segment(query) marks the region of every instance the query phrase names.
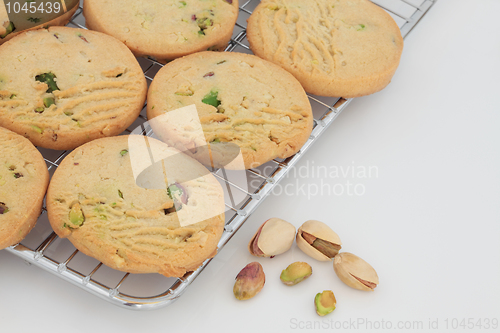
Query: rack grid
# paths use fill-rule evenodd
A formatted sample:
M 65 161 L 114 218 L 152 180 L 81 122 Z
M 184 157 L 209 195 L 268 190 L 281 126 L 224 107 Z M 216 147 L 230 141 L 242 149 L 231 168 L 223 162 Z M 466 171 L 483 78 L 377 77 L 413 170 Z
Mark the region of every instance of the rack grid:
M 22 242 L 5 249 L 27 262 L 46 270 L 67 281 L 111 303 L 128 309 L 141 310 L 157 309 L 169 305 L 181 296 L 188 287 L 212 260 L 208 259 L 196 271 L 188 273 L 180 278 L 169 278 L 156 274 L 133 274 L 116 271 L 77 251 L 68 240 L 59 238 L 51 229 L 44 204 L 36 226 Z M 353 99 L 330 98 L 308 95 L 313 109 L 314 127 L 309 139 L 297 154 L 286 159 L 275 159 L 257 168 L 245 171 L 247 178 L 258 184 L 247 188 L 229 179 L 222 168 L 212 172 L 228 193 L 225 229 L 217 247 L 221 251 L 234 234 L 272 191 L 277 184 L 326 130 Z M 388 12 L 400 27 L 402 34 L 405 38 L 437 0 L 377 0 L 373 2 Z M 225 51 L 251 53 L 246 36 L 246 20 L 260 1 L 256 0 L 241 1 L 240 14 L 231 40 Z M 62 152 L 38 148 L 44 157 L 51 175 L 69 151 Z M 162 64 L 152 59 L 140 58 L 139 61 L 149 85 Z M 86 28 L 81 5 L 67 26 Z M 127 130 L 128 134 L 146 122 L 146 105 L 138 118 Z M 144 128 L 143 134 L 149 135 Z M 239 198 L 235 203 L 235 197 Z

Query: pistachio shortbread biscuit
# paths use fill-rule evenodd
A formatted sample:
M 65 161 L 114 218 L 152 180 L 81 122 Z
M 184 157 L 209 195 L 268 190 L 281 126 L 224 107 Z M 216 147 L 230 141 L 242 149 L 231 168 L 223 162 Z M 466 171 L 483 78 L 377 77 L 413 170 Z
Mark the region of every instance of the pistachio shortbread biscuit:
M 84 14 L 87 25 L 90 29 L 100 31 L 118 38 L 128 46 L 136 56 L 149 56 L 163 62 L 199 51 L 209 50 L 223 50 L 227 45 L 231 37 L 238 14 L 238 0 L 151 0 L 147 1 L 127 0 L 85 0 L 84 5 Z
M 10 20 L 2 21 L 2 5 L 0 2 L 0 45 L 11 39 L 24 31 L 35 30 L 52 26 L 63 26 L 67 24 L 75 13 L 79 6 L 79 0 L 64 0 L 57 3 L 53 1 L 49 2 L 41 0 L 18 2 L 10 1 Z M 2 27 L 2 22 L 5 25 Z
M 0 249 L 16 244 L 24 238 L 34 226 L 41 211 L 42 204 L 49 180 L 49 175 L 46 164 L 42 156 L 29 140 L 15 133 L 0 127 L 0 217 Z
M 200 163 L 157 140 L 137 135 L 97 139 L 77 148 L 64 159 L 53 175 L 47 195 L 47 207 L 49 220 L 55 232 L 61 237 L 66 237 L 82 252 L 97 259 L 112 268 L 133 273 L 158 273 L 168 276 L 180 276 L 199 267 L 203 261 L 215 255 L 224 226 L 224 195 L 220 184 Z M 151 155 L 156 163 L 150 160 Z
M 147 88 L 145 77 L 136 59 L 124 44 L 112 37 L 98 32 L 62 27 L 50 27 L 52 28 L 26 32 L 5 43 L 0 50 L 0 125 L 26 137 L 38 146 L 54 149 L 71 149 L 97 138 L 119 134 L 137 118 L 143 106 Z
M 196 106 L 204 137 L 201 141 L 190 134 L 196 127 L 184 126 L 183 131 L 165 129 L 165 134 L 153 127 L 156 133 L 163 140 L 175 146 L 180 145 L 189 149 L 204 146 L 208 142 L 212 152 L 220 145 L 230 143 L 239 147 L 244 161 L 244 168 L 256 167 L 275 158 L 286 158 L 296 153 L 309 138 L 313 123 L 312 109 L 307 96 L 300 84 L 292 75 L 276 65 L 252 55 L 237 53 L 202 52 L 178 59 L 166 65 L 156 74 L 148 92 L 148 107 L 147 114 L 149 120 L 192 104 Z
M 398 66 L 403 47 L 403 41 L 399 28 L 389 14 L 379 7 L 367 0 L 262 0 L 248 20 L 248 38 L 252 51 L 258 56 L 278 64 L 293 74 L 301 83 L 307 92 L 318 95 L 350 98 L 371 94 L 384 88 L 390 81 Z

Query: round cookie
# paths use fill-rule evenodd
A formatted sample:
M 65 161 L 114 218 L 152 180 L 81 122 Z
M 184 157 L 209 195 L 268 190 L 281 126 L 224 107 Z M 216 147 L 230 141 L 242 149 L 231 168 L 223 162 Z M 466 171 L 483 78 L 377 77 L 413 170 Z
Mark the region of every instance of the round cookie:
M 147 87 L 146 80 L 136 59 L 124 44 L 112 37 L 98 32 L 62 27 L 52 27 L 47 29 L 26 32 L 5 43 L 0 49 L 0 62 L 2 66 L 0 73 L 0 125 L 26 137 L 38 146 L 54 149 L 71 149 L 96 138 L 117 135 L 133 123 L 138 116 L 144 104 Z
M 220 184 L 200 163 L 157 140 L 136 135 L 97 139 L 77 148 L 64 159 L 53 175 L 47 194 L 47 207 L 49 220 L 54 231 L 61 237 L 67 237 L 78 250 L 97 259 L 112 268 L 133 273 L 158 273 L 168 276 L 180 277 L 200 266 L 204 260 L 214 256 L 224 227 L 224 195 Z M 151 162 L 150 155 L 154 158 L 155 163 Z
M 79 6 L 79 0 L 66 0 L 60 3 L 65 4 L 54 8 L 54 4 L 42 1 L 38 1 L 30 1 L 26 3 L 30 6 L 32 2 L 36 7 L 38 9 L 33 13 L 33 9 L 25 11 L 21 9 L 18 14 L 14 12 L 15 8 L 14 1 L 11 1 L 12 11 L 10 16 L 11 22 L 8 17 L 6 21 L 2 21 L 2 6 L 0 6 L 0 45 L 6 42 L 24 31 L 35 30 L 39 29 L 43 27 L 46 28 L 50 26 L 62 26 L 67 25 Z M 41 11 L 42 7 L 45 11 Z M 57 7 L 59 9 L 56 13 Z
M 245 167 L 227 167 L 231 168 L 254 168 L 275 158 L 286 158 L 296 153 L 309 138 L 313 123 L 312 109 L 307 96 L 300 84 L 292 75 L 278 66 L 252 55 L 230 52 L 202 52 L 178 59 L 166 65 L 156 74 L 148 92 L 148 105 L 147 113 L 150 124 L 155 117 L 172 114 L 174 110 L 194 104 L 197 110 L 203 133 L 201 138 L 196 135 L 197 125 L 185 125 L 181 131 L 166 124 L 166 128 L 159 130 L 153 126 L 154 131 L 162 140 L 182 150 L 206 146 L 208 141 L 212 154 L 222 144 L 231 144 L 240 148 Z
M 183 0 L 153 0 L 147 1 L 125 0 L 120 1 L 114 0 L 85 0 L 83 9 L 87 27 L 113 36 L 124 42 L 136 56 L 149 56 L 163 62 L 196 52 L 207 50 L 222 50 L 228 45 L 238 14 L 238 0 Z
M 21 241 L 35 225 L 41 210 L 43 200 L 49 180 L 49 173 L 45 162 L 42 156 L 29 140 L 15 133 L 0 127 L 0 145 L 2 153 L 0 157 L 0 250 L 12 245 Z
M 307 92 L 318 95 L 351 98 L 371 94 L 384 88 L 390 81 L 398 66 L 403 47 L 403 41 L 399 28 L 389 14 L 379 7 L 367 0 L 262 0 L 248 20 L 247 35 L 252 51 L 258 56 L 278 64 L 293 74 L 301 83 Z

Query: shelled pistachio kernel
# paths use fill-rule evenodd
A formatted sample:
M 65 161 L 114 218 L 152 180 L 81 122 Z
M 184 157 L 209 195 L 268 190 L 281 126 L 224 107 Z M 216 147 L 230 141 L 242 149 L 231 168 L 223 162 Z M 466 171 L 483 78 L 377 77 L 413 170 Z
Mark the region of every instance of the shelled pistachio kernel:
M 236 281 L 233 288 L 233 293 L 237 300 L 246 300 L 251 298 L 258 294 L 262 289 L 265 283 L 265 275 L 262 266 L 257 262 L 252 262 L 243 268 L 236 277 Z
M 81 226 L 85 220 L 82 209 L 78 203 L 77 203 L 72 206 L 72 207 L 69 213 L 69 219 L 72 225 L 75 226 Z
M 314 299 L 314 305 L 316 308 L 316 313 L 321 316 L 325 316 L 330 313 L 335 309 L 337 305 L 337 301 L 335 298 L 335 296 L 331 290 L 325 290 L 321 293 L 318 293 Z
M 361 258 L 353 254 L 344 251 L 336 256 L 333 264 L 334 270 L 342 282 L 351 287 L 359 290 L 368 291 L 373 291 L 379 283 L 379 279 L 377 274 L 373 267 Z
M 304 262 L 294 262 L 288 266 L 285 270 L 283 270 L 280 276 L 280 280 L 286 285 L 291 286 L 295 285 L 306 279 L 312 275 L 312 267 L 308 264 Z
M 314 220 L 308 220 L 299 229 L 296 236 L 296 241 L 299 248 L 305 253 L 316 260 L 323 261 L 329 261 L 333 259 L 341 249 L 341 242 L 339 236 L 328 226 L 322 222 Z

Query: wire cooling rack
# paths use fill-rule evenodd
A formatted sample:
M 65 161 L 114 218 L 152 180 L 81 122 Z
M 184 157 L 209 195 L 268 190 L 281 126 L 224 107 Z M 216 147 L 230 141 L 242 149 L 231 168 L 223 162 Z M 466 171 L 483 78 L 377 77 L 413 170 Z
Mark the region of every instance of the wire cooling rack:
M 116 271 L 77 251 L 68 240 L 59 238 L 52 230 L 48 221 L 45 204 L 36 226 L 22 242 L 6 249 L 29 263 L 42 268 L 71 283 L 99 297 L 124 308 L 139 310 L 156 309 L 169 305 L 183 294 L 186 289 L 202 271 L 212 259 L 207 259 L 200 268 L 180 278 L 167 278 L 157 274 L 133 274 Z M 301 158 L 309 148 L 347 106 L 352 99 L 336 98 L 328 98 L 309 95 L 314 115 L 314 128 L 309 139 L 297 154 L 287 159 L 275 159 L 257 168 L 245 171 L 249 186 L 243 186 L 229 178 L 223 169 L 212 172 L 226 190 L 226 220 L 225 229 L 218 246 L 220 251 L 247 219 L 263 201 L 283 177 Z M 389 13 L 400 27 L 403 38 L 407 35 L 437 0 L 375 0 L 374 2 Z M 251 53 L 246 38 L 246 21 L 254 8 L 258 5 L 259 0 L 249 0 L 245 2 L 241 0 L 240 11 L 231 41 L 225 51 L 234 52 Z M 39 148 L 52 175 L 60 162 L 70 151 L 55 151 Z M 152 59 L 140 58 L 139 61 L 149 85 L 157 71 L 161 68 L 161 64 Z M 68 25 L 73 27 L 86 28 L 81 6 Z M 136 122 L 126 131 L 130 132 L 147 122 L 145 106 Z

